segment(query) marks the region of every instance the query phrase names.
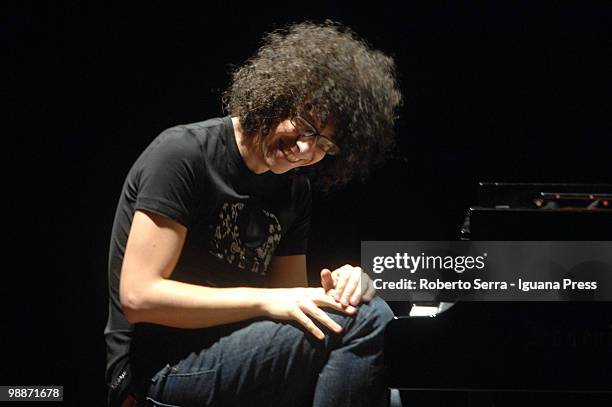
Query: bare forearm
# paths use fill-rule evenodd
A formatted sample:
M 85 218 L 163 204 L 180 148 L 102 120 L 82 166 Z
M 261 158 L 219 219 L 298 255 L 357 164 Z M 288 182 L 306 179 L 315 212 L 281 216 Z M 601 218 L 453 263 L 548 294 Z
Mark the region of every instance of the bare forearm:
M 246 320 L 264 315 L 261 300 L 266 289 L 241 287 L 235 288 L 215 288 L 189 284 L 167 279 L 159 279 L 140 291 L 134 300 L 124 302 L 124 311 L 130 322 L 146 322 L 179 328 L 203 328 Z

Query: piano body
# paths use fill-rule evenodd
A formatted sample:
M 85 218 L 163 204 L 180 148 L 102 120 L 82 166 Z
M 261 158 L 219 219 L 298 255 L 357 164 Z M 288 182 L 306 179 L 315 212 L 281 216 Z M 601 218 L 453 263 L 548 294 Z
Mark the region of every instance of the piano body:
M 435 405 L 502 406 L 529 403 L 565 405 L 583 404 L 612 406 L 612 302 L 461 302 L 417 304 L 389 303 L 394 310 L 410 310 L 411 316 L 400 316 L 388 325 L 385 337 L 385 350 L 390 387 L 400 389 L 403 406 Z M 460 239 L 482 240 L 559 240 L 612 241 L 612 185 L 540 184 L 520 184 L 484 183 L 479 185 L 478 205 L 468 209 Z

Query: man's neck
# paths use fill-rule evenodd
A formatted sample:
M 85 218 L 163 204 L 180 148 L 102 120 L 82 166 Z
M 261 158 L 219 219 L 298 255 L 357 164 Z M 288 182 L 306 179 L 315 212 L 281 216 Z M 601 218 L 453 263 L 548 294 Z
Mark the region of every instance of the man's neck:
M 254 143 L 252 138 L 246 137 L 239 120 L 237 117 L 231 117 L 233 125 L 234 133 L 239 152 L 246 166 L 254 173 L 259 174 L 266 172 L 269 170 L 263 159 L 263 155 L 259 153 L 256 143 Z

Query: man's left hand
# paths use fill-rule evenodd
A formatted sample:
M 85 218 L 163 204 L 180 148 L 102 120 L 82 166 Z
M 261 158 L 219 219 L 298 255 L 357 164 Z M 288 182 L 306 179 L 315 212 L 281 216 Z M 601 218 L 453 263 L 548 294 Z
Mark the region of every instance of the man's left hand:
M 376 291 L 371 280 L 368 275 L 364 273 L 360 267 L 354 267 L 347 264 L 333 271 L 324 268 L 321 272 L 321 284 L 327 294 L 332 296 L 345 307 L 351 306 L 356 307 L 362 301 L 368 303 L 374 296 Z

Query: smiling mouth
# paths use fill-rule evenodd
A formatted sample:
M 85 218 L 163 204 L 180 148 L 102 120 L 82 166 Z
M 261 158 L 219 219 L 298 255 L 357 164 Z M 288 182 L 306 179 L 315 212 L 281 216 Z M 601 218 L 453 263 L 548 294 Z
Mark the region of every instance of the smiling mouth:
M 283 154 L 286 160 L 290 162 L 291 163 L 297 163 L 301 161 L 301 159 L 296 157 L 294 154 L 289 151 L 286 151 L 283 145 L 281 145 L 283 144 L 279 145 L 279 149 Z

